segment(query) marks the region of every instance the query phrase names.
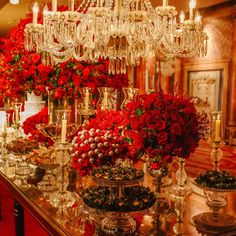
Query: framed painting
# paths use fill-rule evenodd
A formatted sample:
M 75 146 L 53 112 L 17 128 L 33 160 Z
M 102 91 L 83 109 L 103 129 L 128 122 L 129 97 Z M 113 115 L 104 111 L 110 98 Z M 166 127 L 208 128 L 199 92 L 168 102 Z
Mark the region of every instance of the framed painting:
M 218 111 L 222 111 L 224 115 L 223 123 L 225 128 L 227 116 L 227 97 L 228 81 L 229 65 L 229 61 L 216 61 L 214 62 L 204 62 L 188 63 L 183 65 L 184 73 L 183 83 L 184 93 L 187 95 L 196 97 L 200 103 L 202 103 L 207 107 L 205 112 Z
M 216 69 L 218 70 L 195 71 L 189 71 L 188 74 L 188 94 L 189 96 L 198 98 L 197 102 L 199 103 L 197 104 L 205 104 L 209 109 L 209 111 L 217 111 L 221 110 L 221 98 L 220 94 L 222 93 L 222 72 L 224 72 L 220 69 Z

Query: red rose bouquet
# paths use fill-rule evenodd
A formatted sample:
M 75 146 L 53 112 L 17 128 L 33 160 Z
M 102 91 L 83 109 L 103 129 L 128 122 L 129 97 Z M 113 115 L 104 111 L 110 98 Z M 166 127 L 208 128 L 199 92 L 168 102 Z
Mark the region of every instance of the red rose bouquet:
M 82 87 L 88 87 L 92 88 L 103 87 L 112 87 L 120 89 L 128 85 L 128 80 L 126 75 L 112 75 L 108 74 L 108 61 L 101 61 L 94 63 L 88 63 L 83 61 L 79 62 L 74 60 L 70 60 L 70 61 L 62 63 L 55 65 L 51 74 L 48 81 L 48 85 L 49 89 L 55 91 L 54 96 L 55 99 L 62 99 L 64 95 L 68 95 L 72 97 L 77 97 L 79 93 L 79 89 Z
M 49 108 L 45 107 L 39 113 L 28 118 L 24 121 L 22 127 L 24 131 L 25 134 L 29 136 L 27 137 L 32 140 L 46 144 L 48 146 L 52 145 L 53 143 L 51 139 L 46 137 L 42 134 L 39 131 L 36 126 L 37 124 L 44 123 L 48 123 L 48 109 Z
M 4 86 L 0 86 L 0 93 L 7 97 L 11 97 L 18 98 L 24 95 L 26 90 L 30 92 L 34 91 L 37 96 L 45 92 L 45 87 L 47 83 L 49 75 L 52 70 L 52 66 L 47 66 L 42 64 L 40 54 L 26 51 L 24 47 L 24 29 L 26 24 L 31 22 L 33 18 L 29 17 L 21 20 L 19 24 L 11 30 L 7 36 L 1 39 L 0 46 L 0 50 L 2 54 L 2 59 L 0 63 L 0 83 Z
M 189 157 L 190 153 L 194 152 L 201 138 L 203 138 L 207 131 L 208 120 L 206 114 L 198 114 L 190 98 L 180 97 L 172 95 L 168 95 L 161 93 L 153 93 L 155 94 L 141 95 L 129 103 L 127 105 L 124 112 L 125 116 L 129 121 L 128 128 L 125 132 L 134 150 L 137 150 L 139 154 L 147 154 L 149 158 L 153 163 L 153 169 L 158 169 L 161 163 L 165 162 L 166 163 L 171 162 L 173 157 L 177 156 L 185 158 Z

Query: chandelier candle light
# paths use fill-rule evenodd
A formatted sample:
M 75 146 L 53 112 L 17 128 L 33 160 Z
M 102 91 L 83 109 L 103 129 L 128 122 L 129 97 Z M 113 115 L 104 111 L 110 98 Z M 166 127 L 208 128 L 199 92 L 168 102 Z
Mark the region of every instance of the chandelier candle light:
M 163 0 L 163 5 L 154 8 L 149 0 L 138 0 L 134 2 L 127 0 L 106 0 L 102 1 L 98 0 L 94 2 L 90 0 L 84 1 L 75 10 L 74 0 L 69 1 L 69 6 L 67 11 L 57 11 L 57 1 L 53 0 L 51 12 L 46 5 L 43 10 L 43 24 L 38 23 L 38 19 L 39 7 L 37 3 L 33 4 L 33 22 L 25 26 L 25 48 L 30 51 L 44 52 L 43 62 L 48 63 L 61 63 L 73 58 L 77 60 L 83 60 L 91 62 L 97 62 L 100 58 L 109 60 L 109 72 L 113 74 L 118 73 L 126 73 L 126 66 L 137 66 L 143 58 L 145 61 L 148 55 L 158 55 L 161 53 L 167 57 L 190 57 L 201 54 L 205 56 L 207 48 L 207 35 L 203 31 L 201 19 L 199 12 L 195 12 L 196 0 L 190 0 L 189 9 L 189 18 L 187 21 L 182 11 L 178 22 L 176 7 L 168 5 L 168 0 Z

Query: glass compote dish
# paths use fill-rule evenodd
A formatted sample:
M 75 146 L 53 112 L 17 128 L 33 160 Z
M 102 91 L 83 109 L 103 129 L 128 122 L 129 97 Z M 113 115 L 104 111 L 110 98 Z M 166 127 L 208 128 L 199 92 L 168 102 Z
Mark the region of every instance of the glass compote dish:
M 209 207 L 211 211 L 202 213 L 193 217 L 193 220 L 197 228 L 199 227 L 205 229 L 225 230 L 236 225 L 236 217 L 220 212 L 220 210 L 224 208 L 227 204 L 228 193 L 236 191 L 236 177 L 231 175 L 225 171 L 219 172 L 221 171 L 212 170 L 214 171 L 208 171 L 199 175 L 195 181 L 198 186 L 203 189 L 206 199 L 206 203 L 208 207 Z
M 43 193 L 44 197 L 49 198 L 50 194 L 53 192 L 58 190 L 57 181 L 56 176 L 58 175 L 56 173 L 59 166 L 55 161 L 51 162 L 52 161 L 45 163 L 40 163 L 39 166 L 45 170 L 45 174 L 42 180 L 37 184 L 37 188 Z M 51 122 L 47 124 L 43 123 L 35 125 L 40 132 L 42 134 L 46 137 L 50 138 L 55 144 L 56 140 L 56 124 Z M 51 155 L 49 151 L 47 154 L 47 155 Z
M 15 130 L 15 138 L 18 138 L 19 137 L 21 133 L 20 132 L 20 116 L 22 108 L 22 105 L 24 105 L 20 102 L 14 102 L 13 104 L 12 102 L 13 108 L 13 122 L 12 126 Z
M 172 180 L 173 179 L 169 178 L 169 166 L 167 162 L 155 163 L 155 161 L 151 160 L 146 161 L 148 162 L 147 168 L 148 172 L 153 178 L 153 184 L 157 198 L 161 198 L 164 197 L 164 192 L 166 187 L 170 186 L 172 182 Z M 155 164 L 159 165 L 157 166 L 159 167 L 155 167 Z
M 15 165 L 15 172 L 14 183 L 19 186 L 27 188 L 29 186 L 27 182 L 27 177 L 31 174 L 32 170 L 32 169 L 28 162 L 27 163 L 26 155 L 30 153 L 35 149 L 38 149 L 38 143 L 31 141 L 26 138 L 19 138 L 5 144 L 6 151 L 10 153 L 14 159 Z
M 147 188 L 140 186 L 140 184 L 143 180 L 144 173 L 140 170 L 137 170 L 132 167 L 126 167 L 118 165 L 114 166 L 115 167 L 104 166 L 93 170 L 92 175 L 93 180 L 99 185 L 88 188 L 83 191 L 82 196 L 84 203 L 91 208 L 95 209 L 105 216 L 101 220 L 101 229 L 106 233 L 114 235 L 130 235 L 136 231 L 136 223 L 131 214 L 133 212 L 137 212 L 141 213 L 144 212 L 153 205 L 156 199 L 153 193 Z

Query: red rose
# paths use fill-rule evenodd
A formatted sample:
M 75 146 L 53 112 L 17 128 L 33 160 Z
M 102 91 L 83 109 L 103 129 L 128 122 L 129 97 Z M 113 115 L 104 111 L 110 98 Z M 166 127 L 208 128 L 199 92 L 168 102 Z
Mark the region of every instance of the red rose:
M 170 155 L 166 155 L 165 157 L 164 155 L 164 160 L 168 163 L 172 162 L 173 157 Z
M 72 76 L 72 79 L 74 83 L 75 88 L 76 87 L 80 87 L 81 79 L 81 77 L 80 76 L 75 74 L 75 75 Z
M 164 120 L 160 120 L 158 121 L 157 121 L 156 125 L 156 129 L 160 131 L 165 129 L 166 127 L 166 122 Z
M 37 64 L 40 60 L 41 59 L 39 54 L 36 53 L 32 55 L 32 62 L 35 64 Z
M 58 85 L 63 85 L 68 82 L 68 78 L 69 79 L 67 76 L 63 75 L 64 76 L 59 77 L 58 81 Z
M 171 133 L 175 135 L 181 135 L 182 131 L 180 126 L 178 125 L 180 124 L 175 123 L 173 124 L 172 125 L 170 128 Z
M 83 71 L 83 75 L 84 77 L 88 77 L 90 73 L 90 71 L 88 67 L 86 67 Z
M 161 132 L 157 134 L 157 141 L 159 145 L 165 144 L 168 138 L 168 133 L 164 132 Z
M 152 162 L 151 165 L 151 169 L 156 170 L 158 170 L 160 167 L 160 163 L 156 162 Z
M 57 88 L 54 94 L 54 98 L 57 99 L 62 99 L 62 98 L 65 94 L 65 90 L 63 90 L 63 89 L 59 87 L 60 88 Z

